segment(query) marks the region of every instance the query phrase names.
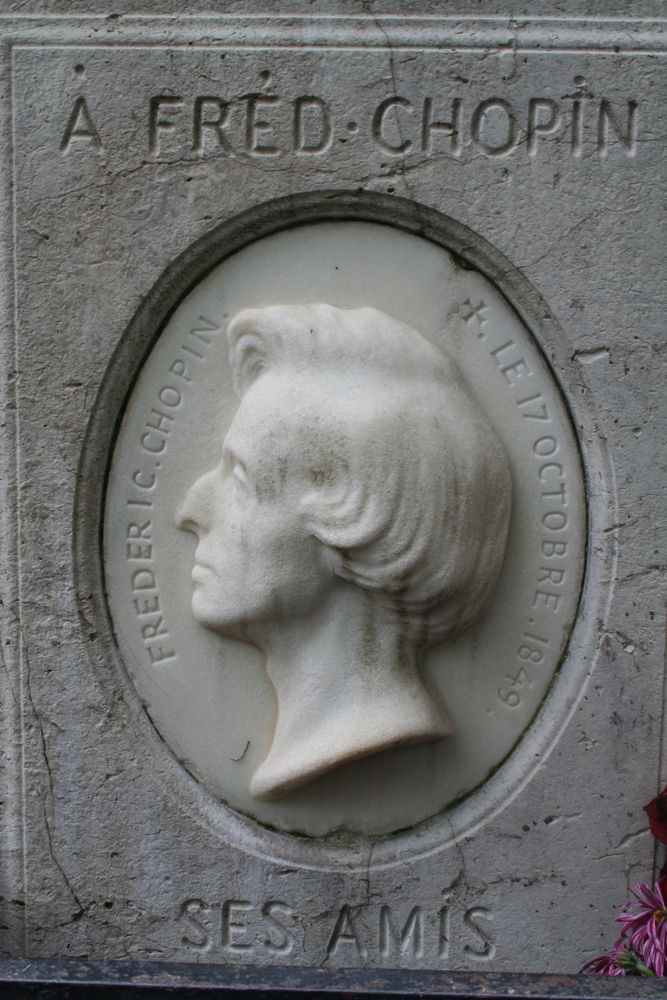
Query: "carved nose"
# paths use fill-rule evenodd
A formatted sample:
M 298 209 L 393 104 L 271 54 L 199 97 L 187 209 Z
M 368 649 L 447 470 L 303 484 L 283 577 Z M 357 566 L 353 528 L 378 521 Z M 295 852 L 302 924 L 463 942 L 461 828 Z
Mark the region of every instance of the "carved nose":
M 206 501 L 210 498 L 213 472 L 202 476 L 194 482 L 188 491 L 184 499 L 179 505 L 176 511 L 176 524 L 179 529 L 193 532 L 197 534 L 208 529 L 206 510 L 209 505 Z
M 182 502 L 178 505 L 175 515 L 175 521 L 176 525 L 180 530 L 197 532 L 198 523 L 193 513 L 191 499 L 192 488 Z

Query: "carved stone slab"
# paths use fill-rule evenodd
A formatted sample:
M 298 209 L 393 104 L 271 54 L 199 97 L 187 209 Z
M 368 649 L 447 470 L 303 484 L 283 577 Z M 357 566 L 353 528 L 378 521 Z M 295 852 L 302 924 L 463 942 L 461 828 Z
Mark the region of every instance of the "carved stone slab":
M 6 954 L 266 965 L 572 972 L 613 939 L 613 907 L 636 881 L 650 878 L 655 858 L 640 806 L 664 779 L 664 343 L 661 301 L 664 26 L 651 8 L 522 18 L 427 7 L 373 9 L 341 2 L 281 15 L 257 4 L 252 15 L 158 8 L 3 14 L 2 444 L 2 952 Z

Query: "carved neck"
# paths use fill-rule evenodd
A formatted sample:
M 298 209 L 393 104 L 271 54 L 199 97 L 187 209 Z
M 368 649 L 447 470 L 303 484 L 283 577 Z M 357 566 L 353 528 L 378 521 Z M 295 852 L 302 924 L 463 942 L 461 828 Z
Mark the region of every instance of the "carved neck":
M 414 647 L 406 643 L 399 624 L 389 623 L 386 616 L 363 592 L 341 580 L 331 591 L 326 601 L 308 621 L 286 624 L 281 630 L 271 629 L 271 644 L 257 640 L 267 657 L 267 672 L 277 692 L 278 716 L 271 751 L 254 774 L 249 790 L 258 799 L 273 799 L 292 790 L 345 763 L 397 745 L 440 740 L 453 732 L 441 708 L 432 699 L 420 678 Z

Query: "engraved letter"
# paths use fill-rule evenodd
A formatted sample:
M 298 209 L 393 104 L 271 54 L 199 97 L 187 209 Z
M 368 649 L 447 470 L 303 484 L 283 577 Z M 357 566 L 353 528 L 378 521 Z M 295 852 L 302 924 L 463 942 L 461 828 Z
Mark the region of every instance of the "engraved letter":
M 64 153 L 68 152 L 73 139 L 85 140 L 91 143 L 94 149 L 101 150 L 102 146 L 100 138 L 89 111 L 84 97 L 80 96 L 75 102 L 60 145 L 60 151 Z
M 558 451 L 558 442 L 553 436 L 544 436 L 535 441 L 533 445 L 533 450 L 536 455 L 546 457 L 553 455 Z
M 559 463 L 552 462 L 550 463 L 546 463 L 540 467 L 538 474 L 540 481 L 544 483 L 547 481 L 546 474 L 547 470 L 556 469 L 558 470 L 558 476 L 563 477 L 563 466 Z
M 174 651 L 165 650 L 163 646 L 146 646 L 148 651 L 152 664 L 160 663 L 166 660 L 174 659 L 176 655 Z
M 538 582 L 543 582 L 547 580 L 553 584 L 558 585 L 562 583 L 565 576 L 565 570 L 557 569 L 553 569 L 545 567 L 540 567 L 539 571 Z
M 554 511 L 546 514 L 542 517 L 542 522 L 547 529 L 553 531 L 559 531 L 564 529 L 567 524 L 567 515 L 558 511 Z
M 565 482 L 560 482 L 560 489 L 542 493 L 542 498 L 558 498 L 563 507 L 568 506 L 567 501 L 567 491 Z
M 325 151 L 330 144 L 332 136 L 331 116 L 326 102 L 320 98 L 304 96 L 297 99 L 294 103 L 294 151 L 300 153 L 313 154 Z M 319 137 L 316 142 L 306 143 L 305 136 L 304 112 L 309 109 L 314 109 L 319 119 Z
M 149 152 L 154 155 L 159 155 L 160 131 L 168 131 L 174 128 L 174 122 L 161 117 L 162 108 L 175 112 L 180 110 L 184 100 L 179 97 L 172 97 L 168 95 L 161 95 L 151 98 L 149 106 Z
M 166 435 L 170 433 L 170 425 L 163 422 L 165 421 L 173 422 L 174 418 L 154 408 L 151 408 L 149 418 L 146 422 L 145 426 L 156 430 Z M 150 419 L 153 414 L 157 419 L 155 422 Z
M 178 390 L 171 386 L 164 386 L 159 391 L 158 396 L 161 402 L 166 406 L 170 408 L 175 408 L 179 406 L 182 400 L 181 394 Z M 152 426 L 149 423 L 148 426 Z
M 441 959 L 447 959 L 449 952 L 449 936 L 450 914 L 449 904 L 442 906 L 439 912 L 439 928 L 438 957 Z
M 512 340 L 510 340 L 501 346 L 489 352 L 494 359 L 498 367 L 500 367 L 505 363 L 500 360 L 498 356 L 502 353 L 511 348 L 516 346 Z
M 158 615 L 158 619 L 156 624 L 147 624 L 141 627 L 142 636 L 145 642 L 162 635 L 169 635 L 162 615 Z
M 524 359 L 521 358 L 512 364 L 500 368 L 500 371 L 509 383 L 510 385 L 514 385 L 519 378 L 532 375 Z
M 521 408 L 533 403 L 540 403 L 540 413 L 531 413 L 523 412 L 524 419 L 535 420 L 543 420 L 550 422 L 547 406 L 543 398 L 541 393 L 539 393 L 521 400 L 517 400 L 516 405 Z
M 634 156 L 636 149 L 636 116 L 637 102 L 628 100 L 628 112 L 627 129 L 624 133 L 612 109 L 611 103 L 607 100 L 602 100 L 600 104 L 598 123 L 598 151 L 601 157 L 605 157 L 609 150 L 609 125 L 615 134 L 627 156 Z
M 542 540 L 542 553 L 546 558 L 565 557 L 567 550 L 567 542 L 554 542 L 546 540 Z
M 281 100 L 276 96 L 270 96 L 262 94 L 251 94 L 246 96 L 247 110 L 245 137 L 245 147 L 247 152 L 256 155 L 274 156 L 280 154 L 280 150 L 275 145 L 257 145 L 257 132 L 270 132 L 273 128 L 271 123 L 261 120 L 256 120 L 257 109 L 263 106 L 270 106 L 278 104 Z
M 133 601 L 136 611 L 136 615 L 141 616 L 155 613 L 160 611 L 159 600 L 159 595 L 157 594 L 148 597 L 139 597 Z
M 546 592 L 539 589 L 535 591 L 534 599 L 532 607 L 537 608 L 543 607 L 545 609 L 557 612 L 560 597 L 550 592 Z M 540 598 L 543 598 L 543 605 L 540 604 Z
M 195 98 L 193 125 L 193 151 L 200 153 L 204 152 L 205 131 L 212 132 L 220 147 L 226 151 L 231 151 L 231 147 L 223 131 L 228 123 L 230 112 L 229 103 L 215 97 L 202 96 Z M 216 117 L 205 117 L 206 112 L 205 105 L 214 105 L 217 110 Z
M 387 154 L 395 156 L 401 155 L 409 151 L 412 145 L 411 140 L 407 139 L 396 146 L 392 146 L 385 141 L 382 134 L 385 116 L 392 107 L 402 107 L 412 114 L 412 105 L 406 98 L 394 96 L 384 100 L 375 111 L 372 122 L 372 136 L 377 145 Z M 398 120 L 398 113 L 395 112 L 397 128 L 400 136 L 400 126 Z
M 155 486 L 156 478 L 157 478 L 155 474 L 145 474 L 140 470 L 136 470 L 132 476 L 132 480 L 139 489 L 146 490 L 150 490 Z M 148 480 L 148 484 L 139 481 L 140 477 L 144 476 L 145 475 Z
M 274 914 L 284 915 L 289 918 L 293 917 L 293 910 L 283 902 L 275 901 L 267 901 L 262 908 L 262 915 L 269 925 L 267 936 L 264 940 L 264 944 L 267 950 L 273 954 L 287 955 L 291 953 L 294 943 L 294 936 L 291 930 L 282 923 Z M 277 941 L 269 936 L 271 931 L 278 935 Z
M 147 560 L 152 560 L 152 545 L 146 542 L 128 541 L 126 546 L 127 552 L 126 557 L 128 561 Z
M 223 946 L 234 952 L 246 952 L 253 949 L 252 943 L 238 940 L 237 934 L 241 934 L 248 928 L 247 924 L 236 922 L 233 916 L 254 909 L 249 901 L 227 900 L 223 903 L 222 914 L 222 942 Z
M 493 921 L 493 915 L 486 907 L 474 907 L 467 910 L 464 916 L 464 923 L 474 931 L 478 935 L 482 942 L 483 946 L 481 951 L 466 944 L 463 950 L 471 957 L 482 961 L 486 961 L 492 959 L 496 951 L 496 947 L 487 933 L 481 929 L 477 921 L 481 917 L 489 921 Z
M 150 570 L 142 569 L 143 570 L 138 570 L 133 574 L 131 579 L 133 591 L 154 589 L 156 587 L 154 575 Z
M 473 143 L 488 156 L 499 157 L 511 153 L 517 145 L 519 140 L 519 126 L 512 106 L 502 98 L 491 98 L 480 103 L 473 113 L 471 125 Z M 486 143 L 482 138 L 483 123 L 488 111 L 494 108 L 498 108 L 505 112 L 507 119 L 507 140 L 499 146 L 492 146 Z
M 199 953 L 208 951 L 211 946 L 211 935 L 207 929 L 195 915 L 209 910 L 205 902 L 200 899 L 189 899 L 184 902 L 180 909 L 180 918 L 186 922 L 190 936 L 185 933 L 181 939 L 181 943 L 190 950 Z
M 389 905 L 382 905 L 380 912 L 380 928 L 379 932 L 380 948 L 380 953 L 383 958 L 389 957 L 393 945 L 400 945 L 400 953 L 405 955 L 411 940 L 413 957 L 418 958 L 423 957 L 423 916 L 421 907 L 415 905 L 408 916 L 403 929 L 399 930 Z
M 583 99 L 573 99 L 572 104 L 571 135 L 571 156 L 578 157 L 582 155 L 583 143 Z
M 141 438 L 141 444 L 144 450 L 153 454 L 160 454 L 166 449 L 166 442 L 163 438 L 159 443 L 159 447 L 154 447 L 151 445 L 156 443 L 152 438 L 150 432 L 145 432 Z
M 528 116 L 527 151 L 530 156 L 535 156 L 537 152 L 537 139 L 540 135 L 544 136 L 555 133 L 561 126 L 561 116 L 555 101 L 548 98 L 534 98 L 529 101 Z M 549 112 L 547 121 L 540 123 L 539 119 L 541 110 Z
M 367 957 L 367 950 L 360 935 L 356 926 L 355 917 L 349 905 L 343 905 L 341 910 L 329 942 L 327 946 L 327 955 L 331 956 L 336 954 L 338 947 L 341 943 L 353 944 L 361 957 Z
M 152 522 L 149 520 L 142 524 L 132 523 L 128 525 L 127 536 L 129 539 L 144 538 L 151 538 L 151 532 Z
M 210 338 L 203 336 L 204 332 L 219 332 L 221 328 L 204 316 L 200 315 L 197 322 L 204 324 L 203 326 L 194 327 L 189 331 L 189 335 L 196 338 L 205 344 L 209 346 L 212 342 Z
M 169 371 L 187 383 L 191 383 L 192 379 L 186 375 L 187 367 L 186 362 L 179 358 L 176 358 L 173 362 L 169 369 Z
M 451 122 L 432 121 L 432 99 L 428 97 L 424 99 L 422 126 L 422 151 L 431 152 L 431 132 L 441 132 L 450 137 L 450 151 L 452 156 L 459 156 L 461 152 L 460 123 L 461 119 L 461 99 L 453 99 L 452 104 Z

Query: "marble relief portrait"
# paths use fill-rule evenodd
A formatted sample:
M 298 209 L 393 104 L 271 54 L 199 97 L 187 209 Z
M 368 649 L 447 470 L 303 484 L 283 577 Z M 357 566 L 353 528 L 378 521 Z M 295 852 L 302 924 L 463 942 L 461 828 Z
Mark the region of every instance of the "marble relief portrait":
M 443 740 L 453 733 L 445 707 L 424 680 L 420 663 L 423 651 L 467 629 L 482 614 L 496 585 L 505 553 L 512 493 L 509 463 L 502 444 L 448 356 L 415 329 L 374 308 L 341 309 L 324 303 L 244 309 L 228 326 L 230 360 L 240 403 L 222 445 L 222 461 L 191 484 L 178 510 L 178 526 L 197 535 L 192 612 L 200 625 L 260 648 L 277 697 L 278 713 L 270 751 L 251 776 L 250 793 L 258 800 L 273 800 L 348 762 L 397 746 Z

